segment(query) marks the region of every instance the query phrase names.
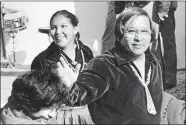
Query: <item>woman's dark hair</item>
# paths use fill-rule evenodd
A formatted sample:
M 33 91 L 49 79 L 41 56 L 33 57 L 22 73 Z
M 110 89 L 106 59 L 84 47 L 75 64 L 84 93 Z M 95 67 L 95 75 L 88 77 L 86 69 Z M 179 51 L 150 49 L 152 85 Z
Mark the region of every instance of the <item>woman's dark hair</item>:
M 56 16 L 61 15 L 67 18 L 69 18 L 71 23 L 74 27 L 78 25 L 79 21 L 79 19 L 73 14 L 66 10 L 62 10 L 55 12 L 52 16 L 50 20 L 50 25 L 52 21 Z
M 155 33 L 152 26 L 152 22 L 147 12 L 141 8 L 139 7 L 128 7 L 130 8 L 126 8 L 119 16 L 116 22 L 115 29 L 116 43 L 117 43 L 122 39 L 124 34 L 123 27 L 125 28 L 126 23 L 131 19 L 134 17 L 142 16 L 146 16 L 149 20 L 150 24 L 150 28 L 152 32 L 151 37 L 151 41 L 155 41 Z
M 68 93 L 68 89 L 60 78 L 52 72 L 44 70 L 36 71 L 37 70 L 34 70 L 27 72 L 20 76 L 13 82 L 11 95 L 8 100 L 8 102 L 12 108 L 18 110 L 18 111 L 22 111 L 26 113 L 33 112 L 37 112 L 39 111 L 43 108 L 47 108 L 52 106 L 56 104 L 59 105 L 62 103 L 66 103 L 65 102 L 68 97 L 67 98 Z

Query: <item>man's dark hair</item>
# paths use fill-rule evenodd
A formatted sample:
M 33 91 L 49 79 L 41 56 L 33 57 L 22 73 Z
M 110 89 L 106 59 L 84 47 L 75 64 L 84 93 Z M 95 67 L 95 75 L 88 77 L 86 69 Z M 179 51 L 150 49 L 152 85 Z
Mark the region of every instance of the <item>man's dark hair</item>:
M 68 97 L 67 98 L 68 93 L 68 89 L 60 78 L 55 73 L 45 70 L 34 70 L 27 72 L 20 76 L 13 82 L 11 95 L 8 99 L 8 102 L 11 108 L 28 113 L 31 112 L 37 112 L 41 110 L 43 108 L 47 108 L 57 104 L 58 105 L 65 102 Z

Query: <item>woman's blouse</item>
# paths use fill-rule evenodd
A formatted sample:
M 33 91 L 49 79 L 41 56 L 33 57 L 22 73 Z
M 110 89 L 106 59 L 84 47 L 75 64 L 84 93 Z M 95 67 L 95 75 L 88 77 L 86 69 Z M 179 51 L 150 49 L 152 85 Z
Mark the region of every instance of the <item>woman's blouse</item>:
M 80 73 L 76 82 L 72 87 L 70 94 L 69 104 L 82 105 L 89 104 L 88 107 L 94 123 L 97 124 L 150 124 L 158 124 L 160 121 L 160 112 L 162 100 L 162 91 L 163 93 L 161 68 L 157 60 L 150 52 L 146 53 L 145 72 L 146 74 L 145 79 L 147 79 L 147 73 L 151 65 L 151 70 L 150 83 L 148 86 L 151 96 L 157 112 L 154 116 L 147 111 L 147 103 L 145 89 L 144 87 L 134 73 L 130 66 L 133 65 L 140 75 L 139 71 L 134 64 L 123 51 L 122 51 L 116 47 L 105 52 L 100 56 L 95 58 L 88 63 L 86 68 Z

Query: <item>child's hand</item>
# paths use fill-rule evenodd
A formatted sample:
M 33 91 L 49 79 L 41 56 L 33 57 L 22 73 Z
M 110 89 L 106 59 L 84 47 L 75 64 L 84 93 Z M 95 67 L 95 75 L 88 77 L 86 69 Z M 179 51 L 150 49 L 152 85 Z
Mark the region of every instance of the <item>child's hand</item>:
M 72 68 L 69 67 L 69 66 L 61 56 L 60 60 L 61 61 L 57 63 L 57 73 L 65 83 L 67 86 L 68 87 L 70 88 L 77 79 L 77 78 L 79 74 L 80 66 L 82 65 L 78 64 L 76 66 L 74 71 Z
M 56 119 L 57 118 L 53 118 L 49 119 L 46 123 L 47 124 L 59 124 Z
M 41 124 L 46 124 L 47 121 L 45 119 L 41 119 L 40 123 L 41 121 Z

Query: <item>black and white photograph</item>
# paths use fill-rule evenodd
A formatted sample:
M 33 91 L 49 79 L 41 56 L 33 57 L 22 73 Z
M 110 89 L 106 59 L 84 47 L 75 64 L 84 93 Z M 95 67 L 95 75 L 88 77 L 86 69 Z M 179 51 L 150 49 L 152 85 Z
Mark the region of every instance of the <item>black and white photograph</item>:
M 186 1 L 116 1 L 112 0 L 88 1 L 78 1 L 74 0 L 69 2 L 65 1 L 35 1 L 31 2 L 17 1 L 0 1 L 0 7 L 1 21 L 0 25 L 1 53 L 1 84 L 0 124 L 60 124 L 65 125 L 72 124 L 76 125 L 97 124 L 186 124 L 185 113 L 185 79 L 186 75 L 185 58 L 185 34 Z

